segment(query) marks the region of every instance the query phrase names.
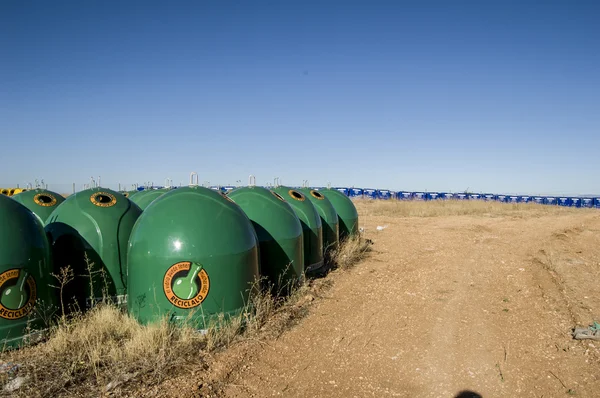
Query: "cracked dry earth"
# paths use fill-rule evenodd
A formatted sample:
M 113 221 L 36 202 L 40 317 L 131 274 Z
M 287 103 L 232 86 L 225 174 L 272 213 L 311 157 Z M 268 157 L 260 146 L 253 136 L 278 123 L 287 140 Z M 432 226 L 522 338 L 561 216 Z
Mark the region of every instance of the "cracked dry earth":
M 600 397 L 600 341 L 572 339 L 571 329 L 577 325 L 586 326 L 600 317 L 600 211 L 579 209 L 573 212 L 542 214 L 535 212 L 429 217 L 403 217 L 391 215 L 361 215 L 366 237 L 374 241 L 372 256 L 351 269 L 330 274 L 334 285 L 322 297 L 315 300 L 308 315 L 276 339 L 241 343 L 217 355 L 211 366 L 211 396 L 236 397 L 454 397 L 464 390 L 486 397 Z M 378 225 L 388 225 L 382 232 L 375 229 Z

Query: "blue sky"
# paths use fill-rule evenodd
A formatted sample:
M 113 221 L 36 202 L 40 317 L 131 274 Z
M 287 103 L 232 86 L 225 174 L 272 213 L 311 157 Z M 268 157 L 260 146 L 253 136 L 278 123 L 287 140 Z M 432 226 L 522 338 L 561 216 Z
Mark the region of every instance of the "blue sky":
M 600 31 L 598 2 L 544 1 L 237 1 L 39 1 L 0 1 L 0 186 L 13 186 L 44 178 L 51 189 L 68 192 L 74 181 L 78 189 L 93 176 L 100 176 L 105 187 L 149 181 L 162 185 L 166 177 L 185 184 L 191 171 L 212 184 L 246 183 L 252 173 L 262 185 L 278 176 L 285 185 L 301 185 L 306 178 L 313 185 L 356 186 L 404 190 L 475 191 L 541 194 L 573 194 L 600 193 L 600 138 Z

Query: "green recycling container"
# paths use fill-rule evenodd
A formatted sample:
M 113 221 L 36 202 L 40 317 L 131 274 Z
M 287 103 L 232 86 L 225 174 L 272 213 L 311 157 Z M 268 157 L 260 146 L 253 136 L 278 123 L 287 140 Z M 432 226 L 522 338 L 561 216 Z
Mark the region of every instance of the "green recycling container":
M 2 347 L 16 347 L 28 342 L 35 340 L 41 331 L 47 327 L 44 320 L 56 310 L 56 290 L 49 286 L 57 283 L 51 276 L 52 268 L 52 262 L 49 243 L 45 234 L 43 223 L 28 209 L 20 203 L 6 196 L 0 195 L 0 243 L 0 312 L 0 343 Z
M 143 211 L 156 199 L 162 195 L 170 191 L 167 187 L 162 189 L 145 190 L 131 196 L 130 200 L 139 206 Z
M 339 224 L 337 212 L 329 200 L 318 191 L 310 188 L 303 188 L 299 190 L 313 203 L 322 221 L 323 233 L 323 246 L 325 252 L 337 248 L 339 243 Z
M 321 271 L 324 264 L 323 239 L 323 231 L 321 219 L 317 210 L 310 200 L 307 200 L 305 195 L 297 189 L 285 186 L 273 187 L 273 191 L 279 194 L 289 203 L 296 213 L 301 223 L 303 230 L 304 260 L 305 265 L 304 270 L 307 275 Z
M 227 196 L 237 203 L 252 222 L 259 241 L 261 275 L 267 278 L 275 293 L 287 294 L 302 276 L 304 269 L 303 232 L 301 223 L 291 206 L 279 194 L 262 187 L 254 186 L 238 188 L 228 192 Z
M 59 273 L 60 269 L 70 266 L 75 277 L 73 281 L 66 285 L 63 294 L 63 300 L 81 310 L 89 309 L 95 303 L 105 298 L 123 305 L 126 299 L 126 260 L 128 239 L 134 225 L 142 210 L 135 204 L 118 192 L 106 188 L 96 187 L 81 191 L 69 196 L 48 218 L 45 228 L 51 243 L 54 260 L 55 273 Z
M 174 322 L 185 321 L 199 329 L 206 330 L 215 318 L 224 315 L 226 319 L 245 311 L 252 290 L 257 289 L 260 276 L 258 238 L 249 219 L 240 207 L 222 193 L 200 186 L 190 186 L 175 189 L 161 196 L 144 211 L 133 228 L 128 247 L 128 312 L 142 323 L 153 323 L 164 317 Z
M 125 191 L 122 193 L 125 197 L 130 198 L 135 194 L 139 193 L 144 191 L 132 190 L 130 191 Z
M 23 191 L 16 194 L 12 198 L 26 207 L 31 211 L 44 223 L 50 215 L 56 208 L 58 206 L 65 201 L 64 197 L 58 193 L 43 189 L 32 189 L 34 190 Z
M 334 207 L 338 215 L 339 221 L 339 235 L 340 241 L 348 237 L 358 234 L 359 225 L 358 214 L 355 206 L 351 199 L 345 195 L 345 194 L 334 189 L 327 188 L 318 191 L 328 198 Z

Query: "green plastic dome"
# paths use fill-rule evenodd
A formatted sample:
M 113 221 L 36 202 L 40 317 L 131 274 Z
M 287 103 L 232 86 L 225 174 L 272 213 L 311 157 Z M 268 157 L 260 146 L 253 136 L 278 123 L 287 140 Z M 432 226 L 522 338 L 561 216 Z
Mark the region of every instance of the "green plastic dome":
M 135 203 L 143 210 L 144 210 L 156 199 L 166 193 L 170 191 L 170 189 L 165 188 L 159 189 L 145 190 L 131 196 L 130 200 Z
M 64 297 L 68 299 L 75 297 L 75 301 L 68 304 L 77 304 L 82 310 L 93 305 L 93 300 L 97 301 L 106 297 L 123 304 L 126 298 L 126 260 L 128 239 L 134 224 L 142 212 L 138 206 L 118 192 L 104 188 L 97 187 L 78 192 L 70 196 L 51 214 L 46 223 L 46 230 L 51 241 L 56 270 L 70 266 L 74 272 L 75 279 L 65 287 Z M 86 253 L 88 258 L 87 263 L 85 257 Z
M 321 219 L 317 210 L 310 200 L 308 200 L 304 194 L 298 190 L 294 188 L 283 186 L 279 186 L 272 189 L 282 196 L 291 206 L 294 210 L 300 221 L 303 229 L 303 234 L 305 273 L 310 274 L 322 271 L 324 263 L 323 242 L 323 231 Z
M 327 197 L 334 207 L 338 215 L 339 221 L 339 237 L 341 241 L 346 237 L 355 235 L 358 233 L 359 225 L 358 214 L 355 206 L 351 199 L 341 192 L 328 188 L 317 191 Z
M 17 193 L 12 198 L 26 207 L 36 215 L 44 224 L 50 215 L 59 205 L 65 201 L 64 197 L 58 193 L 43 189 L 34 189 Z
M 177 188 L 161 196 L 146 209 L 137 221 L 130 238 L 128 253 L 128 311 L 142 323 L 154 322 L 165 316 L 174 321 L 188 320 L 201 329 L 206 329 L 217 314 L 223 314 L 227 317 L 241 312 L 248 303 L 251 289 L 256 288 L 260 273 L 259 264 L 258 239 L 251 222 L 239 206 L 221 193 L 199 186 Z
M 139 193 L 141 191 L 134 190 L 130 190 L 132 191 L 125 191 L 119 192 L 124 196 L 128 198 L 129 198 L 135 194 Z
M 257 234 L 260 245 L 260 254 L 261 274 L 266 277 L 276 291 L 284 293 L 289 292 L 289 287 L 293 286 L 303 274 L 304 269 L 303 232 L 301 223 L 293 209 L 279 194 L 262 187 L 252 186 L 234 189 L 226 195 L 240 206 L 251 221 Z
M 339 224 L 337 212 L 329 200 L 318 191 L 310 188 L 303 188 L 299 190 L 314 204 L 321 219 L 323 228 L 323 245 L 325 252 L 332 249 L 337 249 L 339 242 Z
M 56 310 L 56 290 L 48 285 L 57 283 L 50 275 L 52 271 L 52 264 L 49 245 L 43 225 L 37 216 L 24 206 L 11 198 L 0 195 L 0 240 L 2 244 L 0 248 L 0 342 L 1 346 L 16 347 L 29 340 L 34 338 L 33 331 L 39 331 L 46 327 L 43 314 L 49 315 Z

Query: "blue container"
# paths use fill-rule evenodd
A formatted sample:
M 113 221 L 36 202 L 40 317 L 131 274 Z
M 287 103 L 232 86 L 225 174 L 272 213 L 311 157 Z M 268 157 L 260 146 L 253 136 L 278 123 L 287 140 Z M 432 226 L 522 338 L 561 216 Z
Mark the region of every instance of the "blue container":
M 234 186 L 226 186 L 222 187 L 222 188 L 225 193 L 231 191 L 237 187 Z
M 469 200 L 477 200 L 481 199 L 481 195 L 479 194 L 473 193 L 468 195 Z
M 542 196 L 535 196 L 533 197 L 532 197 L 531 201 L 538 204 L 545 204 L 544 200 L 546 199 Z
M 530 196 L 520 196 L 519 202 L 522 203 L 528 203 L 532 201 L 532 197 Z
M 596 208 L 600 208 L 600 197 L 596 197 L 598 198 L 594 198 L 594 207 Z
M 362 198 L 363 196 L 363 189 L 361 188 L 350 188 L 349 191 L 348 196 L 354 198 Z
M 570 198 L 569 199 L 570 202 L 569 206 L 572 207 L 580 208 L 581 206 L 581 198 L 577 197 L 572 197 Z
M 376 189 L 372 189 L 368 188 L 363 190 L 363 198 L 368 199 L 377 199 L 377 191 Z
M 510 203 L 520 203 L 520 196 L 519 196 L 512 195 L 507 197 L 507 202 Z
M 387 190 L 378 190 L 378 197 L 379 199 L 388 200 L 392 198 L 392 196 L 391 191 Z
M 397 199 L 400 200 L 411 200 L 412 198 L 412 194 L 409 192 L 404 191 L 400 191 L 398 192 L 397 193 Z
M 464 193 L 454 193 L 453 196 L 454 199 L 459 200 L 468 200 L 468 195 Z
M 506 195 L 497 195 L 496 197 L 496 201 L 504 203 L 508 202 L 508 196 Z
M 487 193 L 489 194 L 482 194 L 482 199 L 485 201 L 495 201 L 496 199 L 496 195 Z
M 549 205 L 557 205 L 558 203 L 558 201 L 556 197 L 549 196 L 544 198 L 544 204 Z
M 558 197 L 557 200 L 557 202 L 559 206 L 563 206 L 567 207 L 570 206 L 570 198 L 568 197 Z
M 442 199 L 442 196 L 441 198 L 440 193 L 434 192 L 427 193 L 426 200 L 433 200 Z
M 333 188 L 336 190 L 346 195 L 347 196 L 349 196 L 349 188 L 337 187 L 338 188 Z
M 442 192 L 438 192 L 438 198 L 444 200 L 449 200 L 454 198 L 454 195 L 451 193 Z
M 594 207 L 594 199 L 592 198 L 581 198 L 581 207 L 584 208 L 590 208 Z
M 412 199 L 414 200 L 425 201 L 426 199 L 426 194 L 422 192 L 413 192 L 411 195 Z

